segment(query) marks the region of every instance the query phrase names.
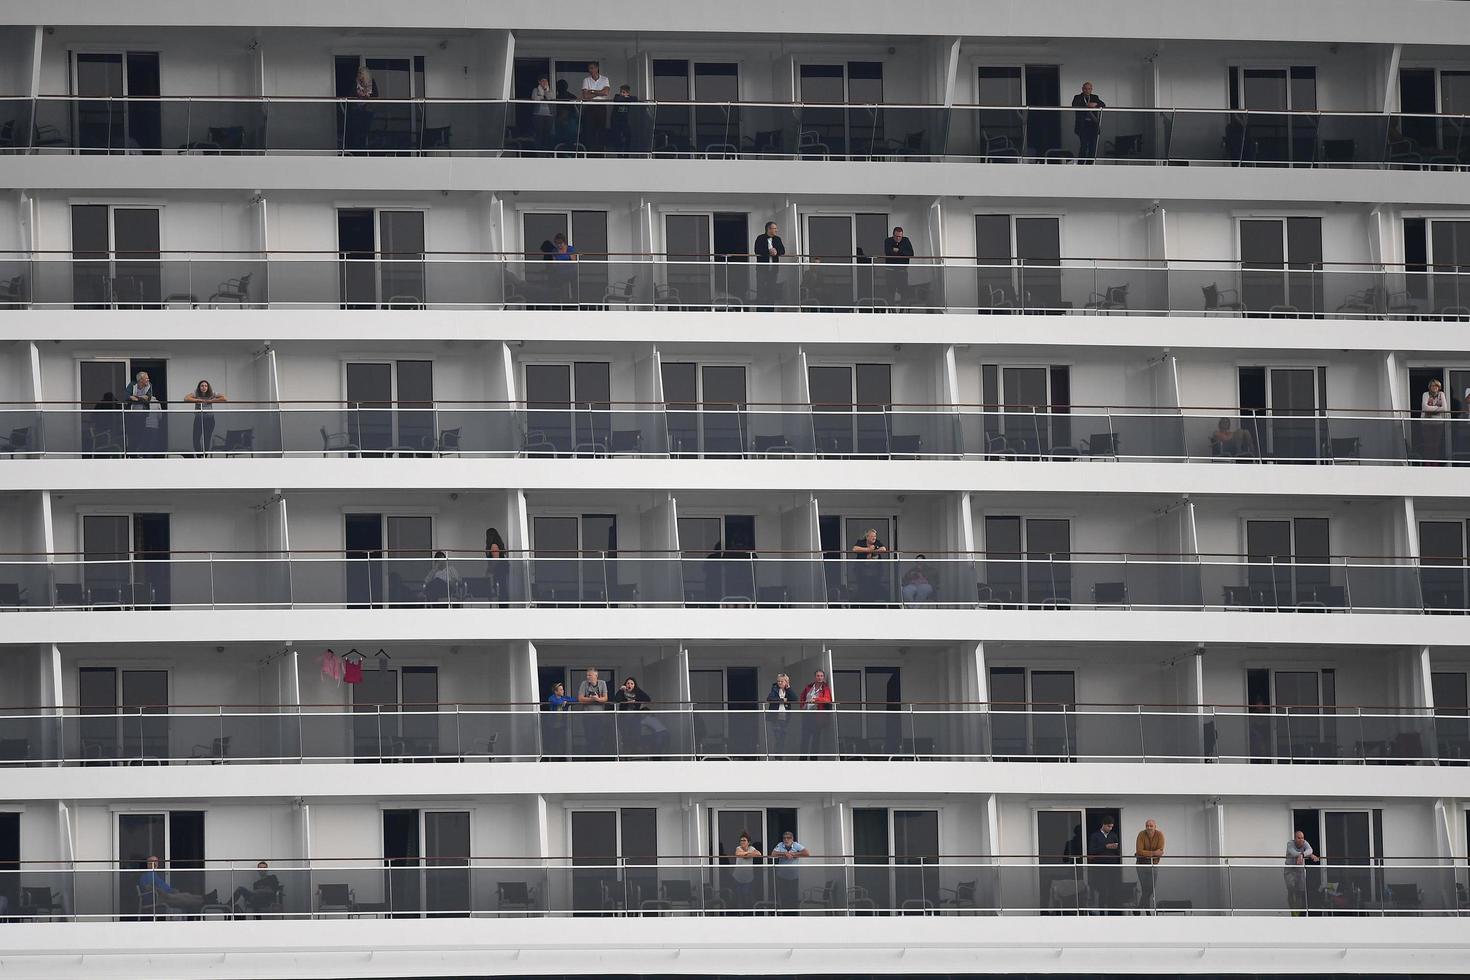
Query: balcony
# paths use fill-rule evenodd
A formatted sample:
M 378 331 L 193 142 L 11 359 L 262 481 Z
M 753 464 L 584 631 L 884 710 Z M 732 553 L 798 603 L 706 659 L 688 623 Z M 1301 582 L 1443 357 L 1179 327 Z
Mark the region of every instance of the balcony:
M 1453 710 L 1305 706 L 969 704 L 906 702 L 837 705 L 833 711 L 791 714 L 749 705 L 665 704 L 651 710 L 547 712 L 535 704 L 433 704 L 418 706 L 177 706 L 119 709 L 65 707 L 0 710 L 0 766 L 65 766 L 588 761 L 885 761 L 946 762 L 1384 764 L 1407 765 L 1461 764 L 1470 759 L 1470 716 Z
M 788 552 L 762 557 L 752 552 L 524 552 L 490 563 L 477 548 L 440 558 L 333 552 L 171 552 L 153 559 L 89 560 L 67 556 L 12 556 L 0 564 L 0 611 L 154 610 L 288 608 L 414 609 L 520 606 L 548 608 L 861 608 L 1043 610 L 1192 610 L 1293 613 L 1470 613 L 1470 569 L 1459 559 L 1367 558 L 1336 557 L 1321 561 L 1254 558 L 1242 555 L 1037 555 L 904 552 L 888 560 L 856 561 L 840 553 Z
M 904 264 L 790 255 L 781 264 L 750 263 L 752 256 L 686 257 L 643 254 L 582 255 L 578 261 L 550 261 L 517 253 L 421 253 L 352 258 L 335 253 L 171 252 L 74 258 L 71 253 L 10 253 L 0 260 L 0 309 L 221 309 L 476 310 L 525 309 L 684 312 L 802 312 L 1241 316 L 1370 319 L 1470 319 L 1470 275 L 1455 267 L 1337 263 L 1268 267 L 1234 261 L 1060 258 L 1019 263 L 977 263 L 973 257 L 919 256 Z
M 873 406 L 700 403 L 552 406 L 542 403 L 445 402 L 426 407 L 387 404 L 231 401 L 204 414 L 177 403 L 157 417 L 97 407 L 0 406 L 0 458 L 243 457 L 423 458 L 453 456 L 521 458 L 828 459 L 954 459 L 1025 462 L 1101 462 L 1330 463 L 1409 465 L 1470 462 L 1470 419 L 1425 420 L 1411 413 L 1329 411 L 1319 415 L 1241 413 L 1205 409 L 1072 406 L 1064 411 L 1026 406 L 924 405 Z
M 746 879 L 729 858 L 698 857 L 602 858 L 494 858 L 464 857 L 280 860 L 269 862 L 270 886 L 255 897 L 256 859 L 191 861 L 189 867 L 163 871 L 172 893 L 139 885 L 143 869 L 93 860 L 59 871 L 55 862 L 27 861 L 0 873 L 0 893 L 18 896 L 8 915 L 21 921 L 100 922 L 450 916 L 500 918 L 559 916 L 880 915 L 1045 915 L 1117 912 L 1164 912 L 1193 915 L 1458 916 L 1470 911 L 1466 868 L 1449 858 L 1329 859 L 1302 869 L 1284 868 L 1280 855 L 1219 858 L 1169 855 L 1156 867 L 1089 862 L 1071 854 L 901 857 L 816 855 L 791 864 L 756 863 Z
M 857 105 L 756 102 L 658 102 L 600 103 L 457 99 L 185 98 L 87 98 L 49 96 L 0 100 L 0 136 L 11 153 L 255 154 L 425 156 L 602 156 L 678 159 L 746 159 L 1075 163 L 1080 148 L 1069 135 L 1077 110 L 1066 107 L 954 105 Z M 1101 136 L 1094 151 L 1103 162 L 1123 164 L 1465 169 L 1470 163 L 1466 116 L 1332 112 L 1110 107 L 1101 112 Z

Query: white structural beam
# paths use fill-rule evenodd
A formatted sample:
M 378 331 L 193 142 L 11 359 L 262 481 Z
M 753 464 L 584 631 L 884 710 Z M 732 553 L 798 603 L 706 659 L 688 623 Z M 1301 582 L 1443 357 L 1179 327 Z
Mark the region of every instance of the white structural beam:
M 742 639 L 822 643 L 837 637 L 893 638 L 893 611 L 879 608 L 641 608 L 625 606 L 568 608 L 482 607 L 447 609 L 379 608 L 205 609 L 34 612 L 11 618 L 6 637 L 8 644 L 108 644 L 116 641 L 118 628 L 147 638 L 155 645 L 188 644 L 207 639 L 217 643 L 297 641 L 331 643 L 345 637 L 371 635 L 379 642 L 470 643 L 481 637 L 534 638 L 538 641 L 601 642 L 612 635 L 624 640 L 677 643 Z M 1368 613 L 1303 616 L 1292 612 L 1251 614 L 1237 611 L 1163 611 L 1071 608 L 1062 610 L 937 608 L 908 610 L 904 616 L 904 639 L 916 644 L 997 641 L 1020 643 L 1119 643 L 1347 647 L 1363 645 L 1402 646 L 1405 630 L 1412 627 L 1417 640 L 1433 648 L 1470 649 L 1470 637 L 1459 617 Z
M 1223 17 L 1220 5 L 1206 0 L 1173 0 L 1165 4 L 1079 6 L 1071 0 L 998 0 L 981 4 L 968 0 L 929 0 L 915 4 L 894 4 L 878 0 L 820 0 L 799 4 L 773 4 L 761 7 L 758 21 L 746 5 L 669 4 L 656 0 L 627 0 L 618 4 L 578 8 L 574 28 L 587 35 L 650 32 L 774 36 L 782 38 L 835 37 L 855 39 L 965 36 L 993 41 L 1003 39 L 1181 39 L 1228 36 L 1241 45 L 1271 41 L 1381 45 L 1385 43 L 1441 45 L 1470 35 L 1470 16 L 1459 3 L 1406 0 L 1236 0 Z M 467 2 L 463 0 L 421 0 L 412 4 L 376 3 L 365 6 L 278 0 L 257 0 L 247 7 L 176 0 L 124 0 L 99 6 L 94 0 L 9 0 L 0 7 L 0 25 L 104 25 L 159 24 L 211 27 L 362 28 L 366 22 L 381 30 L 475 31 L 493 29 L 564 32 L 570 28 L 565 7 Z
M 1280 973 L 1286 963 L 1294 974 L 1462 973 L 1470 943 L 1457 917 L 1222 916 L 1074 917 L 1061 930 L 1052 917 L 982 916 L 802 917 L 801 928 L 779 928 L 752 942 L 750 919 L 716 916 L 588 917 L 569 930 L 564 918 L 365 919 L 269 920 L 244 924 L 232 921 L 119 922 L 82 925 L 33 923 L 25 928 L 0 930 L 0 958 L 7 959 L 8 975 L 33 980 L 128 977 L 169 978 L 280 976 L 285 963 L 293 977 L 531 976 L 624 973 L 632 962 L 645 971 L 692 976 L 739 975 L 1001 974 Z
M 896 188 L 922 188 L 925 197 L 960 198 L 983 189 L 987 197 L 1043 202 L 1054 208 L 1070 201 L 1151 203 L 1162 200 L 1206 200 L 1252 204 L 1269 200 L 1374 206 L 1389 198 L 1403 206 L 1458 206 L 1464 203 L 1463 175 L 1448 168 L 1386 171 L 1364 168 L 1302 168 L 1133 166 L 1084 168 L 949 161 L 895 161 L 763 160 L 758 167 L 745 160 L 608 158 L 394 157 L 266 155 L 256 156 L 111 156 L 101 169 L 93 157 L 76 154 L 6 157 L 4 172 L 10 186 L 63 191 L 140 192 L 166 185 L 180 190 L 319 191 L 347 194 L 469 192 L 485 191 L 560 194 L 573 185 L 582 194 L 782 194 L 794 200 L 826 196 L 880 195 L 886 198 Z M 792 205 L 787 208 L 783 237 L 790 253 L 801 240 Z
M 389 795 L 406 798 L 563 796 L 574 791 L 578 797 L 624 799 L 631 793 L 722 796 L 736 788 L 754 798 L 773 795 L 834 794 L 840 796 L 871 796 L 877 787 L 895 794 L 942 796 L 975 788 L 1013 797 L 1055 796 L 1114 798 L 1121 794 L 1204 800 L 1265 798 L 1401 801 L 1470 797 L 1470 767 L 1398 766 L 1332 766 L 1106 762 L 1062 766 L 1041 762 L 997 762 L 884 760 L 781 762 L 709 760 L 686 764 L 630 760 L 616 762 L 616 778 L 607 778 L 612 766 L 602 761 L 568 761 L 549 766 L 526 762 L 401 767 L 393 771 Z M 300 798 L 331 802 L 364 796 L 364 765 L 324 763 L 152 767 L 146 783 L 125 767 L 24 768 L 7 771 L 6 794 L 15 799 L 61 799 L 77 802 L 146 798 L 232 801 Z M 825 649 L 791 667 L 799 689 L 830 656 Z
M 681 350 L 706 338 L 716 343 L 736 330 L 743 344 L 804 345 L 815 350 L 831 345 L 891 344 L 898 341 L 1030 349 L 1041 343 L 1052 349 L 1142 348 L 1154 354 L 1165 348 L 1180 356 L 1190 351 L 1286 350 L 1323 353 L 1384 352 L 1385 337 L 1412 337 L 1413 350 L 1458 350 L 1464 346 L 1464 326 L 1449 319 L 1405 322 L 1348 318 L 1301 321 L 1259 317 L 1231 318 L 1223 330 L 1220 318 L 1197 315 L 1098 317 L 1075 314 L 952 314 L 894 313 L 880 317 L 856 313 L 664 312 L 660 311 L 452 310 L 378 311 L 372 315 L 332 308 L 234 311 L 183 310 L 30 310 L 23 316 L 0 318 L 0 340 L 96 341 L 100 337 L 128 337 L 136 343 L 210 340 L 258 344 L 267 338 L 291 337 L 293 341 L 342 341 L 360 345 L 380 341 L 469 341 L 518 343 L 531 336 L 542 342 L 651 343 Z
M 466 488 L 536 491 L 595 486 L 609 491 L 724 490 L 792 492 L 846 490 L 859 486 L 871 493 L 943 492 L 1132 495 L 1194 499 L 1275 497 L 1376 499 L 1451 498 L 1470 496 L 1470 468 L 1392 465 L 1328 466 L 1315 468 L 1312 481 L 1301 481 L 1299 468 L 1291 466 L 1222 466 L 1203 455 L 1188 463 L 1123 462 L 1072 466 L 1022 460 L 852 460 L 783 458 L 749 459 L 599 458 L 595 459 L 509 458 L 488 462 L 471 456 L 434 459 L 432 465 L 405 467 L 401 460 L 314 456 L 212 458 L 206 462 L 184 457 L 89 460 L 77 458 L 15 460 L 6 464 L 7 490 L 66 493 L 91 491 L 115 479 L 159 490 L 196 491 L 205 467 L 211 475 L 209 492 L 219 489 L 352 490 L 451 491 Z

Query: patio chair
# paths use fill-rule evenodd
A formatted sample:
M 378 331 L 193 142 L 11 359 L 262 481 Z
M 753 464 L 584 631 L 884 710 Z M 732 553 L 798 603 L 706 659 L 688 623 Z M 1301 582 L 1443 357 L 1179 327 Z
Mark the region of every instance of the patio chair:
M 247 273 L 235 279 L 226 280 L 218 284 L 216 291 L 206 300 L 210 305 L 222 300 L 235 303 L 242 306 L 249 304 L 250 300 L 249 293 L 253 273 Z
M 224 434 L 214 436 L 210 451 L 223 453 L 227 455 L 253 454 L 254 428 L 248 429 L 234 429 L 226 430 Z
M 0 453 L 9 453 L 14 454 L 35 452 L 31 437 L 32 431 L 31 427 L 18 427 L 12 429 L 9 437 L 0 437 Z
M 503 881 L 496 884 L 497 911 L 513 911 L 530 912 L 536 910 L 536 889 L 524 881 Z
M 1110 286 L 1102 293 L 1092 292 L 1084 307 L 1086 309 L 1102 311 L 1128 309 L 1128 292 L 1131 284 L 1127 283 L 1120 286 Z
M 1221 289 L 1216 282 L 1202 288 L 1205 314 L 1223 311 L 1244 312 L 1246 308 L 1240 300 L 1238 290 L 1234 289 Z
M 317 910 L 318 914 L 329 913 L 343 913 L 350 914 L 358 910 L 354 890 L 346 883 L 324 883 L 317 886 Z
M 349 433 L 345 432 L 328 433 L 325 427 L 321 427 L 320 431 L 323 443 L 323 456 L 332 453 L 345 453 L 356 454 L 361 451 L 359 446 L 352 442 Z

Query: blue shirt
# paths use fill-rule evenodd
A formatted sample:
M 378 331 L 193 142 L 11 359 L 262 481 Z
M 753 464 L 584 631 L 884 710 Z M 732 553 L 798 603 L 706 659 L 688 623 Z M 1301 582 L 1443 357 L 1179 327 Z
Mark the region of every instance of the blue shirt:
M 775 874 L 784 879 L 794 879 L 799 877 L 798 863 L 799 858 L 777 860 Z M 794 841 L 788 846 L 784 841 L 774 846 L 771 851 L 772 856 L 788 853 L 798 854 L 806 848 L 798 841 Z
M 569 244 L 565 252 L 554 251 L 549 254 L 553 260 L 570 261 L 575 252 L 575 247 Z
M 577 700 L 575 697 L 567 695 L 559 695 L 553 692 L 548 698 L 548 702 L 551 706 L 551 711 L 564 711 L 569 710 L 569 706 L 576 704 Z
M 168 882 L 166 875 L 161 871 L 154 869 L 148 869 L 141 874 L 138 880 L 138 890 L 142 893 L 153 893 L 172 894 L 176 891 Z

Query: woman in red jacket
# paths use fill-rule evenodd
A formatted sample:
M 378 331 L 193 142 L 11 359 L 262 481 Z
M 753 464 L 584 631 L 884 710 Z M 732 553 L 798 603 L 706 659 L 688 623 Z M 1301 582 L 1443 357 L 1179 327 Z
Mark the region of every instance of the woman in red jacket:
M 801 753 L 803 759 L 811 759 L 814 745 L 820 751 L 826 747 L 829 740 L 824 734 L 832 728 L 833 719 L 825 713 L 833 709 L 833 696 L 824 671 L 819 670 L 815 672 L 813 681 L 804 687 L 799 698 L 803 716 Z M 824 754 L 835 755 L 830 749 Z

